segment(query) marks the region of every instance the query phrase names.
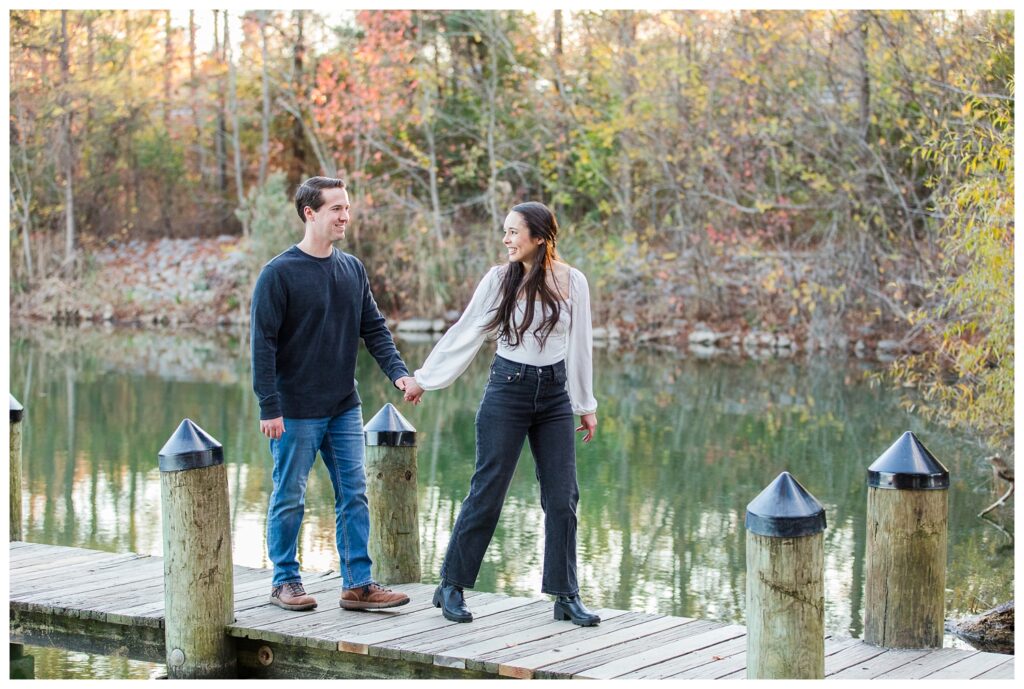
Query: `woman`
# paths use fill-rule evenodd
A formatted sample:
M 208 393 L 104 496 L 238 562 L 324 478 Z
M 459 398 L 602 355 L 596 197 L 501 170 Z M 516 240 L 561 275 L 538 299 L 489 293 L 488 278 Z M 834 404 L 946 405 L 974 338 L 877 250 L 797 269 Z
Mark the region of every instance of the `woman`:
M 497 339 L 497 350 L 476 419 L 476 468 L 451 536 L 433 602 L 449 621 L 470 622 L 473 617 L 464 600 L 463 588 L 473 588 L 486 549 L 492 537 L 524 442 L 528 438 L 535 461 L 545 519 L 545 544 L 542 591 L 555 596 L 554 618 L 585 626 L 597 625 L 601 618 L 587 610 L 579 598 L 576 571 L 576 541 L 578 486 L 576 481 L 573 413 L 580 415 L 584 442 L 590 442 L 597 426 L 596 403 L 592 390 L 592 338 L 588 283 L 582 273 L 559 260 L 555 249 L 558 227 L 553 213 L 542 203 L 528 202 L 514 206 L 505 220 L 503 242 L 508 252 L 508 264 L 492 268 L 481 281 L 461 319 L 444 334 L 406 388 L 405 399 L 418 404 L 423 391 L 446 387 L 465 371 L 486 338 Z

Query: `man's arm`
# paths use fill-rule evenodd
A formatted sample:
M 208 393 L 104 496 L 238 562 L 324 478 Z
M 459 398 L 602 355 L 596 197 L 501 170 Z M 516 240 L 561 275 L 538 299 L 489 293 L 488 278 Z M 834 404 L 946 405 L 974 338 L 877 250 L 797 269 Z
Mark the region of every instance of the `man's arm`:
M 279 394 L 276 388 L 276 368 L 277 340 L 286 306 L 285 292 L 269 265 L 262 271 L 255 286 L 252 300 L 250 321 L 253 388 L 260 405 L 261 432 L 270 437 L 279 438 L 283 428 L 283 417 Z M 264 422 L 277 421 L 265 430 Z
M 370 353 L 383 371 L 397 388 L 404 391 L 407 378 L 412 378 L 396 347 L 392 336 L 386 325 L 386 320 L 380 312 L 373 297 L 364 267 L 359 263 L 363 279 L 363 296 L 361 308 L 360 335 Z

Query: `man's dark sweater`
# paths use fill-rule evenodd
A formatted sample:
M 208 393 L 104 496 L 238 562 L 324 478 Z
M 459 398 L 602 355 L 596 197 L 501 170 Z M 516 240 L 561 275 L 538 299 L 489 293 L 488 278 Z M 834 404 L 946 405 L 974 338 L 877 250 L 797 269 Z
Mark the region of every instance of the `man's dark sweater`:
M 260 403 L 260 419 L 332 417 L 347 411 L 361 402 L 356 390 L 355 371 L 359 339 L 363 339 L 369 351 L 392 382 L 409 374 L 372 296 L 365 268 L 358 259 L 335 248 L 330 257 L 314 258 L 294 246 L 266 263 L 257 281 L 251 305 L 251 335 L 253 387 Z

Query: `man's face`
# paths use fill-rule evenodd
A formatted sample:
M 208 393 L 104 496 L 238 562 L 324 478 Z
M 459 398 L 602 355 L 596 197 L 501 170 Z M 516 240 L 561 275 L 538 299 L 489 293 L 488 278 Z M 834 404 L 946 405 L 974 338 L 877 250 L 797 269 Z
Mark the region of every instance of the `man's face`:
M 313 211 L 308 205 L 305 210 L 307 220 L 311 221 L 314 234 L 317 238 L 332 242 L 344 239 L 349 216 L 350 205 L 347 190 L 343 188 L 330 188 L 320 191 L 324 202 L 318 211 Z

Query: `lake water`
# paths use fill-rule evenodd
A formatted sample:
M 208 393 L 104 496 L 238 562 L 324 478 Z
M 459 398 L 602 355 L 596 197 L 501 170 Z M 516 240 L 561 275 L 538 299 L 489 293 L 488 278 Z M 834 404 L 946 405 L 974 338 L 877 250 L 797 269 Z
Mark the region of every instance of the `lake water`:
M 947 619 L 984 609 L 1013 597 L 1012 511 L 1002 507 L 985 520 L 975 516 L 1002 492 L 985 461 L 986 451 L 903 412 L 893 391 L 869 386 L 863 376 L 876 365 L 849 359 L 809 359 L 801 354 L 785 359 L 699 358 L 687 351 L 596 349 L 595 386 L 600 405 L 598 435 L 589 446 L 578 442 L 579 512 L 579 572 L 582 597 L 590 607 L 611 607 L 743 623 L 745 588 L 745 507 L 781 471 L 788 470 L 826 507 L 826 631 L 859 638 L 862 634 L 866 488 L 866 467 L 905 431 L 911 429 L 950 471 Z M 245 332 L 201 334 L 92 328 L 70 330 L 33 326 L 11 332 L 11 391 L 24 405 L 24 534 L 29 541 L 121 552 L 162 553 L 158 452 L 183 418 L 189 417 L 223 444 L 228 473 L 235 564 L 268 568 L 264 533 L 272 467 L 266 440 L 258 433 L 258 408 L 250 386 L 248 346 Z M 365 421 L 390 401 L 418 428 L 419 504 L 423 580 L 435 582 L 449 534 L 473 472 L 474 418 L 491 356 L 481 352 L 469 370 L 449 390 L 427 393 L 418 408 L 404 403 L 364 350 L 357 366 Z M 476 588 L 515 595 L 539 596 L 544 524 L 529 449 L 524 452 Z M 331 485 L 321 462 L 310 479 L 299 551 L 303 569 L 337 569 Z M 161 671 L 160 665 L 32 647 L 38 677 L 148 677 Z M 431 343 L 398 340 L 405 360 L 414 368 L 425 358 Z

